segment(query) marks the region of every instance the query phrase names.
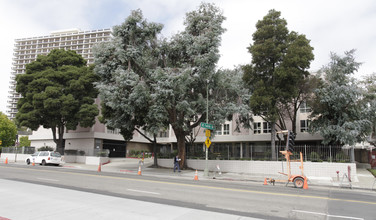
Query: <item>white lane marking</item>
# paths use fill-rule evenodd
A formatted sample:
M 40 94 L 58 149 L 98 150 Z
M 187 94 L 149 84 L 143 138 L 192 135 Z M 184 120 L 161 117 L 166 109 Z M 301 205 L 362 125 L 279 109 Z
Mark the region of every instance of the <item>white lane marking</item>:
M 297 212 L 309 214 L 322 215 L 333 218 L 351 219 L 358 220 L 364 220 L 364 218 L 360 218 L 347 216 L 331 215 L 323 213 L 314 212 L 299 210 L 292 210 L 293 212 Z
M 52 179 L 42 178 L 38 178 L 36 179 L 50 181 L 57 182 L 60 180 Z
M 144 191 L 131 189 L 126 189 L 129 191 L 143 193 L 153 194 L 156 195 L 160 195 L 160 193 L 152 192 L 148 191 Z

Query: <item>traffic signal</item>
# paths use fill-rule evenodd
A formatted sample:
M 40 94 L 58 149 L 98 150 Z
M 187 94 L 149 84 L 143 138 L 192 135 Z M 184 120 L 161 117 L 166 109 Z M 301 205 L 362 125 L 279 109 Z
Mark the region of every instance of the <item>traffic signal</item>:
M 288 136 L 287 141 L 288 141 L 287 145 L 287 149 L 285 150 L 292 152 L 294 151 L 295 140 L 295 136 L 293 132 L 289 130 L 288 132 Z

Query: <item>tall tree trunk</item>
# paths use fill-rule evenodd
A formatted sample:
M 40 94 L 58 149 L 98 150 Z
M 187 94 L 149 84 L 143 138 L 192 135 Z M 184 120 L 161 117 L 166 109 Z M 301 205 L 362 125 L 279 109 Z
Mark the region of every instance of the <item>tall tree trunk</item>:
M 53 141 L 55 142 L 56 146 L 56 151 L 62 154 L 63 154 L 63 146 L 64 138 L 63 140 L 64 132 L 64 127 L 65 126 L 61 125 L 57 127 L 58 133 L 58 137 L 56 137 L 56 127 L 53 127 L 51 128 L 53 136 Z
M 182 168 L 186 168 L 185 164 L 186 159 L 185 140 L 185 135 L 183 131 L 176 131 L 174 130 L 177 139 L 178 155 L 181 160 L 180 163 L 180 167 Z
M 271 146 L 272 160 L 275 161 L 276 159 L 276 152 L 275 141 L 276 133 L 275 126 L 275 122 L 271 122 Z

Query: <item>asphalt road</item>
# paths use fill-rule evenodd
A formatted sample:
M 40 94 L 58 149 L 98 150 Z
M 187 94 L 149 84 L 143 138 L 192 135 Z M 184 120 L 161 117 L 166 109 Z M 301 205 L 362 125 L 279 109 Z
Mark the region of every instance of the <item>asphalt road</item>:
M 79 209 L 73 209 L 81 204 L 88 205 L 81 209 L 85 210 L 90 206 L 89 213 L 105 213 L 105 219 L 116 219 L 112 215 L 130 215 L 128 219 L 239 219 L 243 218 L 278 219 L 376 219 L 376 192 L 333 188 L 324 188 L 303 190 L 291 187 L 277 186 L 263 186 L 258 184 L 242 183 L 237 183 L 229 181 L 207 180 L 196 181 L 183 179 L 140 176 L 132 174 L 95 172 L 52 167 L 13 165 L 0 164 L 0 204 L 13 204 L 5 210 L 8 212 L 20 212 L 22 202 L 31 198 L 39 198 L 35 202 L 23 204 L 32 210 L 37 210 L 45 204 L 54 204 L 57 210 L 68 210 L 68 212 L 59 211 L 59 216 L 72 217 L 73 212 L 80 213 Z M 0 217 L 9 218 L 10 215 L 5 216 L 4 205 L 0 205 Z M 45 192 L 49 200 L 45 200 L 38 195 Z M 10 202 L 5 199 L 12 199 L 10 195 L 16 195 L 15 201 Z M 98 220 L 101 215 L 95 214 Z M 70 219 L 86 219 L 80 217 Z M 23 219 L 25 218 L 10 218 L 12 219 Z M 26 219 L 36 219 L 32 217 Z

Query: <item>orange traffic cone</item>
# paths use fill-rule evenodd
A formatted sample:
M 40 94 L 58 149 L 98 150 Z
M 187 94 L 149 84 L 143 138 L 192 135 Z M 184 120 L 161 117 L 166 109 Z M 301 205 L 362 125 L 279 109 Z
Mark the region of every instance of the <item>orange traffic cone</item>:
M 8 157 L 6 157 L 5 164 L 8 164 Z
M 98 172 L 101 172 L 101 163 L 99 163 L 98 170 Z
M 138 175 L 141 175 L 141 166 L 139 166 L 138 173 Z
M 194 180 L 197 180 L 198 182 L 198 172 L 196 168 Z
M 308 189 L 307 176 L 306 178 L 305 176 L 304 181 L 303 189 Z
M 32 166 L 35 166 L 35 161 L 33 159 Z
M 268 185 L 267 182 L 267 178 L 264 179 L 264 184 L 262 185 Z

